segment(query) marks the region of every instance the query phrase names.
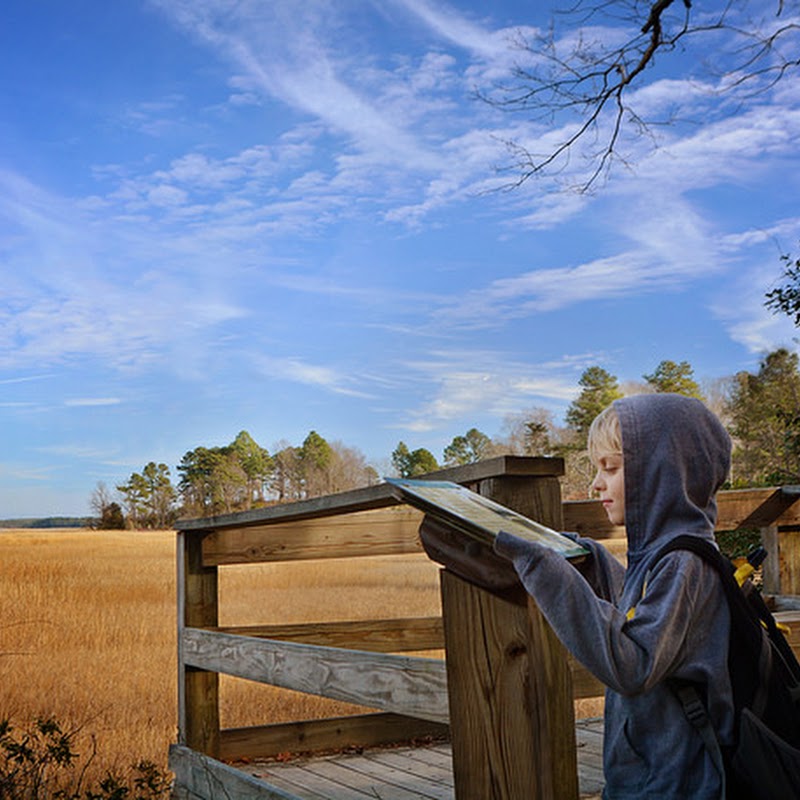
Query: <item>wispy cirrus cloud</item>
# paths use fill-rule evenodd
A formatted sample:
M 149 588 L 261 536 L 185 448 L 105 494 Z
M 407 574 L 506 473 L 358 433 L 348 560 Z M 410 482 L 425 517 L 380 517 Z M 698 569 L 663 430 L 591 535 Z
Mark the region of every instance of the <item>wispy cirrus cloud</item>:
M 498 31 L 485 27 L 477 21 L 462 14 L 458 8 L 450 4 L 431 2 L 427 0 L 396 0 L 396 4 L 402 7 L 415 16 L 431 30 L 449 42 L 488 60 L 507 59 L 509 55 L 509 39 L 512 32 L 502 29 Z
M 458 326 L 477 327 L 492 327 L 511 319 L 560 310 L 577 304 L 681 288 L 707 273 L 708 262 L 698 252 L 692 258 L 682 259 L 677 252 L 667 259 L 650 247 L 623 252 L 616 256 L 593 260 L 573 267 L 543 268 L 529 271 L 514 277 L 499 279 L 448 303 L 436 315 L 440 322 Z
M 320 364 L 314 364 L 300 357 L 289 356 L 279 357 L 262 355 L 251 356 L 251 364 L 263 375 L 271 379 L 285 380 L 315 387 L 337 394 L 353 397 L 370 398 L 371 394 L 355 387 L 356 380 L 351 376 L 345 374 L 333 367 Z
M 382 90 L 380 83 L 371 84 L 369 77 L 377 78 L 377 72 L 364 69 L 360 61 L 333 48 L 332 43 L 345 24 L 344 15 L 326 3 L 310 2 L 299 6 L 293 3 L 240 3 L 234 8 L 223 2 L 194 3 L 183 0 L 162 0 L 158 6 L 179 25 L 238 68 L 237 86 L 277 99 L 302 113 L 308 114 L 334 131 L 348 137 L 353 144 L 367 152 L 381 154 L 380 160 L 424 169 L 434 167 L 438 161 L 437 155 L 409 130 L 403 117 L 397 113 L 392 94 Z M 364 83 L 358 83 L 353 74 L 360 75 Z M 376 56 L 363 52 L 369 59 Z
M 578 356 L 565 356 L 559 360 L 525 363 L 506 353 L 476 350 L 465 351 L 435 351 L 429 358 L 405 362 L 402 371 L 403 375 L 414 376 L 428 387 L 429 399 L 419 403 L 403 418 L 394 423 L 395 427 L 417 432 L 431 431 L 460 418 L 474 418 L 479 415 L 488 415 L 500 418 L 530 405 L 559 405 L 572 400 L 576 393 L 576 375 L 597 358 L 597 354 L 585 354 Z
M 123 400 L 118 397 L 85 397 L 83 398 L 74 398 L 65 400 L 63 404 L 67 407 L 99 407 L 119 405 Z

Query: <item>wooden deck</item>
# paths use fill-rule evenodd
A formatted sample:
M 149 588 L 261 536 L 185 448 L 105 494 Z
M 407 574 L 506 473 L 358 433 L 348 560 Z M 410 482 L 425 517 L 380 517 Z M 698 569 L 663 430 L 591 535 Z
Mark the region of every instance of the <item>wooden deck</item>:
M 268 787 L 279 791 L 271 796 L 299 800 L 455 800 L 451 753 L 449 744 L 437 743 L 425 746 L 409 747 L 370 748 L 362 751 L 297 759 L 285 762 L 271 760 L 237 763 L 232 766 L 265 784 L 265 797 L 270 797 Z M 602 720 L 596 718 L 576 722 L 579 781 L 581 798 L 599 798 L 603 787 L 602 764 Z
M 230 565 L 421 553 L 421 512 L 401 505 L 385 483 L 350 492 L 220 517 L 178 523 L 178 741 L 169 749 L 175 800 L 405 800 L 430 798 L 496 800 L 599 798 L 603 786 L 601 721 L 579 721 L 573 740 L 573 700 L 597 696 L 603 688 L 570 660 L 539 612 L 520 589 L 517 596 L 486 593 L 448 568 L 451 555 L 457 564 L 490 561 L 488 553 L 474 551 L 458 538 L 427 554 L 446 568 L 441 571 L 442 615 L 435 618 L 264 625 L 241 620 L 235 628 L 220 628 L 219 573 Z M 611 528 L 598 501 L 562 505 L 558 481 L 564 466 L 559 460 L 505 456 L 427 477 L 453 481 L 556 529 L 593 532 L 613 548 L 622 531 Z M 800 487 L 720 493 L 719 529 L 757 527 L 771 555 L 764 566 L 764 592 L 777 597 L 800 595 Z M 353 703 L 371 710 L 344 723 L 339 719 L 267 723 L 244 729 L 226 729 L 221 725 L 219 694 L 220 674 Z M 411 654 L 445 649 L 447 657 L 440 661 Z M 424 748 L 376 744 L 400 741 L 430 742 Z M 279 754 L 316 751 L 317 756 L 284 760 Z M 435 742 L 447 725 L 453 748 Z M 791 645 L 800 649 L 800 626 L 793 626 Z

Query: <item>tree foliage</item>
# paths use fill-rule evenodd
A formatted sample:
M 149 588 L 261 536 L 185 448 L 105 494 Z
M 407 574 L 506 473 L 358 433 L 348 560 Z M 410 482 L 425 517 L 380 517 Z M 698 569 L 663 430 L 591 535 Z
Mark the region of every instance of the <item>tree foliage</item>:
M 303 487 L 302 495 L 306 497 L 320 496 L 331 492 L 334 484 L 334 476 L 331 468 L 334 457 L 334 452 L 330 444 L 316 431 L 312 430 L 308 434 L 299 450 L 299 463 Z
M 119 503 L 101 481 L 90 498 L 96 524 L 105 528 L 119 527 L 142 528 L 167 528 L 178 515 L 193 517 L 236 512 L 271 503 L 291 502 L 378 483 L 379 475 L 358 449 L 328 440 L 312 429 L 298 447 L 281 441 L 272 455 L 243 430 L 225 447 L 197 447 L 186 453 L 178 467 L 180 478 L 177 489 L 172 485 L 168 466 L 153 461 L 118 487 Z M 734 437 L 734 481 L 737 486 L 800 482 L 800 373 L 797 354 L 782 348 L 765 356 L 756 375 L 744 371 L 714 387 L 707 384 L 711 403 Z M 564 499 L 586 498 L 593 470 L 585 449 L 588 430 L 597 413 L 624 394 L 615 376 L 600 366 L 586 368 L 579 380 L 581 391 L 566 411 L 564 426 L 557 425 L 550 410 L 534 408 L 506 417 L 503 434 L 494 439 L 473 426 L 443 449 L 444 462 L 449 466 L 468 464 L 500 454 L 563 457 L 567 471 L 561 482 Z M 640 383 L 625 389 L 629 394 L 644 391 L 675 392 L 704 399 L 689 362 L 664 360 Z M 395 474 L 413 478 L 440 469 L 432 451 L 422 447 L 412 450 L 401 440 L 390 456 Z
M 294 447 L 287 443 L 281 443 L 273 456 L 273 473 L 270 483 L 270 490 L 279 503 L 288 502 L 301 499 L 303 490 L 302 471 L 299 448 Z
M 615 400 L 623 396 L 616 377 L 600 366 L 593 366 L 586 369 L 579 380 L 579 384 L 582 388 L 579 395 L 568 408 L 565 417 L 567 424 L 576 434 L 574 445 L 580 449 L 585 447 L 590 425 L 599 412 Z
M 400 441 L 391 456 L 393 466 L 399 476 L 406 478 L 412 478 L 429 472 L 436 471 L 439 467 L 436 459 L 430 451 L 425 448 L 420 448 L 410 451 L 404 442 Z
M 168 527 L 175 518 L 177 493 L 172 483 L 169 468 L 165 463 L 157 463 L 151 461 L 146 465 L 141 473 L 132 473 L 127 482 L 117 486 L 126 507 L 128 526 L 135 529 L 147 528 L 162 529 Z
M 757 373 L 741 372 L 734 376 L 729 404 L 731 431 L 735 443 L 733 473 L 734 485 L 770 485 L 800 481 L 800 373 L 798 369 L 798 355 L 783 347 L 765 356 Z
M 650 134 L 656 125 L 670 124 L 670 111 L 653 112 L 648 106 L 650 95 L 642 90 L 651 76 L 653 81 L 666 75 L 654 68 L 684 69 L 687 80 L 708 80 L 742 104 L 751 103 L 753 96 L 765 91 L 800 64 L 795 47 L 797 26 L 793 3 L 782 0 L 756 5 L 724 2 L 693 4 L 688 0 L 573 0 L 558 7 L 546 32 L 519 33 L 513 43 L 517 58 L 509 80 L 481 96 L 503 110 L 522 111 L 547 127 L 548 133 L 536 146 L 520 140 L 509 140 L 517 186 L 535 175 L 556 173 L 569 164 L 585 158 L 585 170 L 576 182 L 584 192 L 609 171 L 615 161 L 627 162 L 622 144 L 628 132 L 635 138 Z M 687 67 L 678 63 L 676 54 L 688 52 Z
M 347 446 L 340 442 L 329 442 L 313 429 L 306 437 L 302 445 L 297 448 L 282 442 L 273 459 L 274 469 L 270 485 L 271 492 L 278 502 L 290 502 L 371 485 L 377 482 L 378 476 L 374 468 L 368 465 L 364 454 L 356 448 Z
M 114 500 L 111 492 L 103 481 L 99 481 L 96 486 L 90 498 L 90 506 L 94 515 L 92 526 L 102 530 L 113 530 L 124 529 L 126 525 L 124 514 L 120 504 Z
M 493 445 L 490 437 L 473 426 L 465 434 L 454 437 L 450 444 L 443 450 L 444 463 L 448 466 L 457 466 L 477 462 L 490 457 Z
M 675 393 L 703 400 L 704 398 L 701 390 L 693 375 L 693 369 L 687 361 L 676 362 L 669 360 L 664 360 L 659 363 L 654 372 L 643 376 L 648 385 L 657 393 Z
M 98 527 L 102 530 L 122 530 L 126 528 L 126 520 L 122 509 L 119 503 L 113 501 L 104 507 L 98 521 Z
M 182 513 L 188 516 L 204 516 L 246 510 L 264 504 L 266 490 L 274 468 L 274 462 L 266 449 L 257 444 L 248 431 L 241 431 L 230 445 L 211 448 L 200 446 L 186 453 L 177 469 L 180 474 L 179 489 L 183 503 Z

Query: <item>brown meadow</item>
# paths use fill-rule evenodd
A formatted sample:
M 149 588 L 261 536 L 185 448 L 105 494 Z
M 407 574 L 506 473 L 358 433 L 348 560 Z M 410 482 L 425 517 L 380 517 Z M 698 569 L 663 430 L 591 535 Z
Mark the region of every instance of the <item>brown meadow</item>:
M 113 769 L 122 770 L 144 758 L 166 770 L 167 748 L 177 737 L 177 705 L 175 535 L 173 531 L 131 532 L 72 530 L 12 530 L 0 532 L 0 716 L 20 724 L 38 717 L 54 717 L 67 727 L 78 730 L 78 751 L 86 756 L 96 749 L 88 777 Z M 220 571 L 220 625 L 287 623 L 440 615 L 438 566 L 421 555 L 223 567 Z M 220 716 L 224 728 L 347 714 L 363 710 L 332 701 L 222 676 Z M 577 701 L 581 716 L 599 713 L 596 700 Z
M 143 532 L 10 530 L 0 532 L 0 713 L 16 722 L 52 715 L 69 728 L 80 728 L 79 749 L 84 754 L 97 747 L 92 770 L 122 769 L 144 758 L 165 768 L 168 745 L 176 739 L 177 708 L 175 534 L 171 531 Z M 370 619 L 383 617 L 439 615 L 438 568 L 422 555 L 228 567 L 220 569 L 220 621 L 221 625 Z M 344 704 L 223 677 L 221 685 L 221 720 L 224 728 L 343 714 L 355 709 Z

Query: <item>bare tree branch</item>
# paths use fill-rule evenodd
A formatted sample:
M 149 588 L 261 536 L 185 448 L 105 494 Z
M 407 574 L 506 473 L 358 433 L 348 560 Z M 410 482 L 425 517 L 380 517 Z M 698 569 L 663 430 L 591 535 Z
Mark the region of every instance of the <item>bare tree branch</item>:
M 516 188 L 534 176 L 567 170 L 573 155 L 578 153 L 589 162 L 577 188 L 584 193 L 609 173 L 614 162 L 627 163 L 619 147 L 628 126 L 636 126 L 636 136 L 649 132 L 650 125 L 669 124 L 670 119 L 648 119 L 636 112 L 632 88 L 643 85 L 645 71 L 655 66 L 656 57 L 685 49 L 688 42 L 716 41 L 710 34 L 724 32 L 736 46 L 726 53 L 725 86 L 729 92 L 751 82 L 754 94 L 765 92 L 800 64 L 799 56 L 782 52 L 781 46 L 798 30 L 798 24 L 790 20 L 777 26 L 775 22 L 783 10 L 784 0 L 776 0 L 776 18 L 743 23 L 735 19 L 742 5 L 729 0 L 714 10 L 695 11 L 690 0 L 580 0 L 557 16 L 572 23 L 574 40 L 568 46 L 557 36 L 555 22 L 546 34 L 530 40 L 520 33 L 512 44 L 521 54 L 519 63 L 512 69 L 510 83 L 477 95 L 500 110 L 524 112 L 537 122 L 547 122 L 565 131 L 560 139 L 535 149 L 530 144 L 514 140 L 505 141 L 513 162 L 505 171 L 516 173 L 504 188 Z M 597 24 L 611 21 L 632 32 L 622 44 L 610 44 L 598 39 Z

